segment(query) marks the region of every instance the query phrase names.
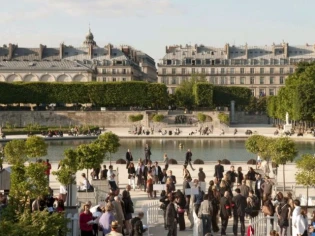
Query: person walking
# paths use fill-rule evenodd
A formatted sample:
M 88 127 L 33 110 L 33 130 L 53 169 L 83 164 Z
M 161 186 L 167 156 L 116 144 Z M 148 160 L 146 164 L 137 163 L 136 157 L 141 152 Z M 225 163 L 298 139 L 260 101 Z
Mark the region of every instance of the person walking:
M 200 168 L 199 169 L 198 178 L 199 182 L 205 182 L 206 175 L 205 174 L 202 167 Z
M 133 157 L 129 148 L 126 153 L 126 168 L 127 170 L 130 164 L 130 162 L 134 161 L 133 160 Z
M 228 223 L 229 218 L 231 218 L 231 205 L 229 199 L 229 192 L 227 191 L 225 191 L 224 196 L 221 198 L 220 203 L 220 209 L 221 227 L 221 236 L 226 235 L 226 230 Z
M 169 203 L 166 209 L 166 224 L 168 229 L 168 233 L 167 236 L 177 236 L 177 214 L 174 203 L 175 199 L 174 195 L 171 192 L 168 196 L 169 199 Z
M 238 235 L 238 221 L 240 221 L 241 227 L 241 236 L 244 236 L 245 234 L 245 209 L 247 206 L 246 198 L 240 194 L 240 190 L 238 187 L 235 191 L 236 195 L 232 198 L 233 214 L 233 232 L 235 236 Z
M 308 221 L 307 214 L 305 209 L 301 209 L 300 213 L 297 217 L 295 221 L 294 223 L 293 221 L 293 227 L 297 228 L 296 229 L 297 235 L 302 236 L 308 236 Z
M 185 160 L 185 165 L 188 165 L 188 163 L 193 171 L 195 170 L 192 165 L 191 160 L 192 162 L 192 153 L 190 149 L 188 149 L 186 153 Z
M 223 177 L 224 169 L 224 168 L 221 164 L 221 160 L 218 160 L 218 164 L 216 165 L 215 166 L 215 170 L 214 177 L 216 177 L 219 183 L 220 183 Z
M 128 175 L 129 185 L 131 185 L 132 186 L 134 191 L 135 191 L 135 179 L 136 171 L 133 163 L 131 162 L 128 167 Z
M 46 166 L 45 174 L 46 174 L 48 181 L 49 182 L 50 173 L 51 169 L 52 168 L 50 163 L 48 158 L 47 160 L 46 158 L 46 162 L 44 163 Z
M 165 153 L 163 157 L 163 161 L 165 165 L 164 169 L 167 170 L 169 166 L 168 160 L 169 162 L 168 155 Z
M 89 222 L 93 220 L 93 216 L 91 212 L 90 211 L 90 206 L 86 204 L 83 207 L 83 212 L 80 214 L 79 219 L 79 224 L 81 232 L 81 236 L 93 236 L 93 226 Z
M 233 164 L 230 168 L 229 172 L 228 170 L 226 174 L 230 183 L 230 186 L 232 190 L 233 188 L 233 187 L 236 181 L 236 177 L 238 177 L 237 173 L 236 173 Z
M 276 208 L 276 212 L 278 220 L 278 224 L 280 229 L 280 235 L 283 236 L 287 236 L 287 230 L 289 226 L 289 221 L 291 214 L 291 209 L 288 203 L 288 198 L 286 197 L 284 197 L 282 201 Z
M 269 199 L 270 196 L 271 198 L 273 184 L 268 176 L 265 177 L 265 181 L 261 186 L 261 188 L 263 192 L 263 201 L 265 201 Z
M 152 155 L 150 147 L 148 144 L 146 144 L 144 149 L 145 159 L 145 164 L 147 164 L 150 160 L 150 156 Z
M 213 216 L 213 209 L 211 201 L 208 200 L 208 194 L 205 194 L 198 213 L 198 218 L 202 219 L 203 230 L 203 234 L 201 235 L 211 234 L 212 228 L 211 224 L 211 220 Z
M 240 194 L 246 198 L 250 195 L 249 194 L 250 188 L 246 185 L 246 181 L 244 180 L 242 180 L 242 185 L 239 186 L 240 192 Z
M 298 216 L 299 216 L 301 212 L 300 202 L 297 198 L 295 201 L 294 199 L 294 207 L 295 207 L 292 214 L 292 235 L 298 235 L 298 231 L 296 225 Z

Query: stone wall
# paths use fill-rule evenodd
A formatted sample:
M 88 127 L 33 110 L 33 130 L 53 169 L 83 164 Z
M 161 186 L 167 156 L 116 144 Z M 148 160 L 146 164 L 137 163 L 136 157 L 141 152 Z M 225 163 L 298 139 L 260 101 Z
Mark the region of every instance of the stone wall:
M 133 123 L 129 121 L 128 117 L 132 114 L 134 115 L 140 113 L 144 115 L 144 117 L 140 124 L 147 126 L 148 114 L 144 111 L 141 112 L 139 111 L 134 112 L 130 111 L 0 111 L 0 123 L 3 127 L 7 122 L 18 127 L 23 127 L 27 125 L 36 123 L 42 126 L 59 127 L 65 127 L 77 125 L 77 126 L 84 125 L 97 125 L 101 127 L 129 127 L 133 125 Z
M 235 112 L 235 124 L 270 124 L 270 120 L 267 115 L 261 114 L 263 115 L 259 114 L 249 115 L 244 112 Z

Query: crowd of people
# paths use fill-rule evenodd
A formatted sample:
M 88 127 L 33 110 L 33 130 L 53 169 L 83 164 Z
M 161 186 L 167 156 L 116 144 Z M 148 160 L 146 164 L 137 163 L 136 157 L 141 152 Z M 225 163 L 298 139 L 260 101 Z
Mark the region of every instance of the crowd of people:
M 131 187 L 130 185 L 127 185 L 125 190 L 123 190 L 122 195 L 115 196 L 114 192 L 110 192 L 103 205 L 97 205 L 93 207 L 92 206 L 91 202 L 87 202 L 84 204 L 79 217 L 79 221 L 81 233 L 81 236 L 95 236 L 99 235 L 99 231 L 102 232 L 103 236 L 119 236 L 123 235 L 138 236 L 142 236 L 146 230 L 146 226 L 143 225 L 142 220 L 144 216 L 144 212 L 138 212 L 137 215 L 133 218 L 134 211 L 134 207 L 133 202 L 130 195 Z
M 164 168 L 159 166 L 158 162 L 152 162 L 149 156 L 145 156 L 145 161 L 140 160 L 135 168 L 131 152 L 129 149 L 126 155 L 129 182 L 135 191 L 136 187 L 147 192 L 150 199 L 158 196 L 152 185 L 156 184 L 165 184 L 165 190 L 161 191 L 160 198 L 161 205 L 160 206 L 164 213 L 164 227 L 168 231 L 168 235 L 177 235 L 177 223 L 180 231 L 186 230 L 185 219 L 186 215 L 191 224 L 190 227 L 196 229 L 196 235 L 211 235 L 217 231 L 226 236 L 226 231 L 230 218 L 233 218 L 233 235 L 245 235 L 246 231 L 245 224 L 245 218 L 252 218 L 257 216 L 261 212 L 266 216 L 276 217 L 278 220 L 278 232 L 270 232 L 270 235 L 287 235 L 288 230 L 292 230 L 292 235 L 308 235 L 309 226 L 306 214 L 306 210 L 301 208 L 299 200 L 293 200 L 291 192 L 286 193 L 286 196 L 279 191 L 274 199 L 272 196 L 274 184 L 267 175 L 263 177 L 250 166 L 248 173 L 243 173 L 242 167 L 235 168 L 233 165 L 226 172 L 220 160 L 214 168 L 214 176 L 210 181 L 208 190 L 205 189 L 206 175 L 202 168 L 199 169 L 198 178 L 194 179 L 187 168 L 189 165 L 193 171 L 195 170 L 192 165 L 192 152 L 188 148 L 185 158 L 185 163 L 183 167 L 183 175 L 184 181 L 182 189 L 176 189 L 176 176 L 173 175 L 172 170 L 168 170 L 168 158 L 166 153 L 164 156 Z M 292 229 L 289 226 L 289 220 L 292 220 Z M 273 226 L 274 222 L 273 218 L 269 221 Z

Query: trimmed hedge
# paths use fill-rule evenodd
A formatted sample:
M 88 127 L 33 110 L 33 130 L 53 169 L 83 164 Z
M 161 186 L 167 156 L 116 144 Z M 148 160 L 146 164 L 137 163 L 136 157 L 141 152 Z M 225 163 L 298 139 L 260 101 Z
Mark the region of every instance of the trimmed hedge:
M 101 83 L 94 82 L 86 83 L 44 83 L 40 82 L 22 83 L 8 83 L 0 82 L 0 103 L 4 104 L 17 103 L 43 103 L 47 104 L 52 103 L 92 103 L 99 106 L 118 107 L 134 106 L 151 107 L 160 107 L 167 106 L 167 102 L 168 96 L 166 84 L 152 84 L 145 82 L 137 82 L 123 82 Z
M 213 107 L 213 85 L 206 82 L 200 82 L 195 84 L 194 83 L 193 91 L 195 98 L 195 104 L 200 107 Z
M 252 95 L 250 89 L 243 87 L 238 87 L 234 86 L 230 87 L 222 86 L 214 86 L 213 91 L 213 103 L 217 106 L 227 106 L 229 107 L 232 100 L 234 100 L 237 106 L 240 105 L 247 105 L 249 102 Z
M 198 165 L 203 164 L 204 164 L 204 161 L 200 159 L 196 159 L 193 163 L 194 164 L 200 164 Z

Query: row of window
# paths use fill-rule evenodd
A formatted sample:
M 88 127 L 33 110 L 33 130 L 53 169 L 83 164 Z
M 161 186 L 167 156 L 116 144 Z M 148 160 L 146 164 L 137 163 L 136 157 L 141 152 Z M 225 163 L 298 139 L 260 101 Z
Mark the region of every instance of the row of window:
M 100 73 L 105 74 L 128 74 L 129 72 L 129 70 L 127 69 L 108 69 L 102 68 L 101 70 L 100 68 Z
M 283 58 L 279 59 L 229 59 L 201 59 L 189 58 L 185 58 L 183 59 L 169 59 L 161 60 L 161 64 L 166 65 L 220 65 L 295 65 L 300 62 L 304 61 L 307 62 L 311 62 L 315 60 L 315 59 L 311 58 L 306 58 L 292 59 L 294 58 L 287 59 Z
M 198 73 L 205 74 L 278 74 L 276 73 L 283 74 L 294 73 L 294 69 L 295 68 L 292 67 L 288 68 L 180 68 L 182 69 L 173 68 L 169 70 L 165 68 L 162 69 L 162 75 L 165 75 L 170 73 L 171 71 L 171 74 L 194 74 Z
M 266 88 L 261 88 L 260 87 L 259 92 L 260 93 L 256 94 L 256 90 L 257 89 L 253 88 L 251 90 L 253 96 L 260 96 L 258 97 L 267 96 L 275 96 L 276 94 L 276 89 L 274 88 L 264 89 Z
M 207 81 L 213 84 L 239 84 L 243 85 L 248 84 L 261 84 L 259 85 L 266 84 L 277 84 L 281 85 L 284 84 L 285 78 L 286 77 L 258 77 L 260 78 L 254 77 L 226 77 L 220 76 L 222 77 L 213 77 L 207 78 Z M 189 80 L 189 78 L 187 77 L 181 77 L 176 78 L 170 77 L 171 78 L 163 77 L 159 77 L 161 78 L 160 82 L 162 83 L 169 84 L 180 84 L 184 81 Z
M 98 81 L 101 82 L 116 82 L 123 81 L 127 81 L 127 79 L 125 78 L 121 78 L 109 77 L 105 78 L 107 77 L 98 77 Z

